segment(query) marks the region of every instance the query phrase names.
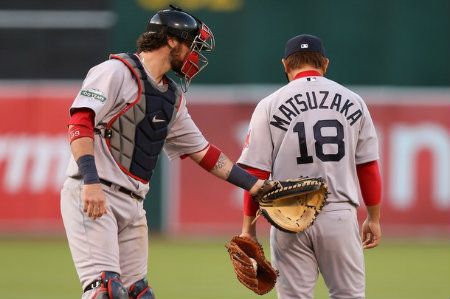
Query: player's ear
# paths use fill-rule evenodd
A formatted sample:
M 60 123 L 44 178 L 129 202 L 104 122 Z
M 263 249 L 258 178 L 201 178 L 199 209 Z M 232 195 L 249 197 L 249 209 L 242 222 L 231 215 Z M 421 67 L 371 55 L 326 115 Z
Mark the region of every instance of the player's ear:
M 289 71 L 288 67 L 286 63 L 286 61 L 283 57 L 281 61 L 285 72 L 286 73 L 290 72 Z
M 324 58 L 323 74 L 326 74 L 329 64 L 330 60 L 328 58 Z
M 283 65 L 285 75 L 287 82 L 290 82 L 291 80 L 289 77 L 289 67 L 288 67 L 285 59 L 282 59 L 281 61 Z
M 175 38 L 171 37 L 167 37 L 167 44 L 170 49 L 174 48 L 176 46 L 177 40 Z

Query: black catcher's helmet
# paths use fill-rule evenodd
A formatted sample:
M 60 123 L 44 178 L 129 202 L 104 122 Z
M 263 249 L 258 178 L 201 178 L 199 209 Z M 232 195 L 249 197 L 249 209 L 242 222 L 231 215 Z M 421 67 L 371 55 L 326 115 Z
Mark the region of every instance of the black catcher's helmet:
M 174 6 L 170 5 L 170 9 L 161 10 L 151 17 L 147 25 L 146 32 L 154 33 L 164 31 L 166 32 L 168 36 L 173 36 L 190 43 L 190 51 L 180 70 L 175 72 L 181 79 L 181 88 L 186 91 L 192 78 L 197 74 L 208 64 L 208 59 L 200 52 L 208 52 L 212 51 L 215 45 L 215 41 L 212 31 L 201 20 Z

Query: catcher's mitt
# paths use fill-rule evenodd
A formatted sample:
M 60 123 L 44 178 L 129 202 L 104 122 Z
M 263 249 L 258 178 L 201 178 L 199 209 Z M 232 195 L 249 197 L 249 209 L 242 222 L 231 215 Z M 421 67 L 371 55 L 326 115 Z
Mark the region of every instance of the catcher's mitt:
M 325 204 L 328 193 L 328 187 L 322 178 L 300 178 L 284 181 L 267 181 L 260 189 L 253 199 L 258 202 L 260 207 L 258 213 L 263 215 L 273 226 L 285 232 L 294 233 L 302 232 L 312 225 L 316 217 Z
M 266 259 L 261 245 L 257 242 L 249 238 L 237 236 L 234 236 L 226 246 L 235 272 L 239 281 L 245 286 L 257 294 L 262 295 L 270 291 L 274 287 L 278 275 L 278 271 L 276 271 Z

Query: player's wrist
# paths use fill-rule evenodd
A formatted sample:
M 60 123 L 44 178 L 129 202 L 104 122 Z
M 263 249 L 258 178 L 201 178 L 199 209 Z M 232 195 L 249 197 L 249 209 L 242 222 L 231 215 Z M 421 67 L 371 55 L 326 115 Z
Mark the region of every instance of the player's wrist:
M 252 196 L 256 195 L 261 188 L 264 184 L 265 180 L 259 179 L 258 179 L 251 189 L 250 188 L 249 192 L 251 195 Z
M 380 204 L 376 205 L 370 206 L 366 206 L 368 214 L 367 216 L 367 220 L 370 222 L 379 222 L 380 220 L 381 215 L 380 210 Z
M 96 167 L 95 163 L 95 159 L 93 155 L 88 154 L 82 156 L 78 158 L 76 162 L 78 166 L 80 174 L 81 174 L 83 181 L 85 185 L 96 184 L 100 183 L 100 181 Z
M 232 184 L 236 186 L 240 187 L 248 191 L 252 194 L 254 194 L 252 192 L 260 180 L 243 169 L 235 164 L 234 164 L 226 180 Z M 258 188 L 256 190 L 260 188 L 258 186 Z

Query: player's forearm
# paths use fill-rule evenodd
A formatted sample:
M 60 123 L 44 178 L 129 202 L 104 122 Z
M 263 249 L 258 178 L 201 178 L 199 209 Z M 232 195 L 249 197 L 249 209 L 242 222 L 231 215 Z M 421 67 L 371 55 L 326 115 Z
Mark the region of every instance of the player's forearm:
M 376 204 L 378 205 L 366 206 L 366 207 L 368 215 L 368 220 L 370 221 L 379 222 L 380 218 L 381 210 L 381 204 Z
M 234 164 L 225 154 L 221 153 L 216 163 L 210 172 L 214 175 L 224 180 L 226 180 L 228 177 Z
M 257 216 L 250 216 L 244 215 L 243 220 L 242 231 L 242 235 L 249 235 L 255 238 L 256 238 L 256 221 L 254 221 L 256 217 Z
M 94 154 L 93 143 L 93 139 L 89 137 L 83 137 L 72 141 L 70 145 L 71 146 L 71 150 L 75 160 L 76 162 L 81 156 L 88 155 L 92 155 Z
M 216 176 L 224 180 L 226 180 L 233 166 L 233 162 L 224 154 L 216 148 L 212 148 L 212 145 L 199 152 L 194 153 L 190 155 L 191 159 L 193 160 L 203 168 L 211 173 Z
M 221 179 L 226 180 L 233 184 L 243 188 L 248 191 L 252 194 L 256 194 L 257 190 L 263 185 L 264 181 L 259 179 L 253 175 L 249 174 L 244 170 L 233 163 L 225 154 L 221 153 L 217 162 L 213 168 L 210 172 Z M 244 183 L 241 181 L 249 181 Z M 242 177 L 243 175 L 248 177 Z M 239 178 L 234 178 L 237 176 Z
M 235 164 L 223 153 L 219 149 L 212 145 L 199 152 L 191 154 L 190 157 L 203 168 L 217 177 L 227 181 L 250 192 L 251 194 L 255 194 L 263 184 L 265 180 L 261 180 L 247 172 Z
M 94 154 L 94 149 L 93 139 L 89 137 L 82 137 L 72 141 L 70 145 L 72 153 L 77 164 L 79 169 L 80 174 L 82 177 L 84 184 L 98 184 L 100 181 L 95 163 Z

